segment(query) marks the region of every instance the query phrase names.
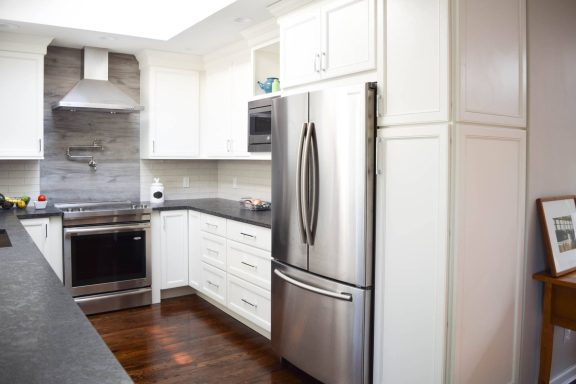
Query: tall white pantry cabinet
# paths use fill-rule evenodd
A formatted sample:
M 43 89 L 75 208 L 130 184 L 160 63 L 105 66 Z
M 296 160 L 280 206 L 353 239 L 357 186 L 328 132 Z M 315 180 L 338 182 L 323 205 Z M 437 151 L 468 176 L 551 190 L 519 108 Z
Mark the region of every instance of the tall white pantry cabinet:
M 501 384 L 518 383 L 519 353 L 522 306 L 526 153 L 526 51 L 525 0 L 387 0 L 378 11 L 381 18 L 378 31 L 379 45 L 385 48 L 379 58 L 379 88 L 377 156 L 378 210 L 376 277 L 374 383 L 484 383 Z

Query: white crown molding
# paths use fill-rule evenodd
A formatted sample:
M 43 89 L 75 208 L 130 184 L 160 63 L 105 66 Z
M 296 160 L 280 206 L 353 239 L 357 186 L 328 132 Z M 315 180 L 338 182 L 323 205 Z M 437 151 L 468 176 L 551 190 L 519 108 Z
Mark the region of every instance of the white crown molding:
M 249 48 L 248 44 L 246 40 L 240 40 L 236 42 L 225 46 L 215 51 L 203 56 L 203 61 L 205 65 L 210 64 L 229 57 L 240 54 L 249 54 Z
M 195 70 L 199 71 L 203 70 L 203 62 L 201 57 L 197 55 L 176 53 L 163 51 L 151 50 L 142 50 L 135 55 L 139 63 L 140 70 L 149 67 L 165 67 L 181 69 Z
M 261 44 L 278 38 L 279 36 L 279 27 L 276 19 L 274 18 L 258 24 L 257 24 L 246 29 L 240 32 L 244 39 L 248 41 L 249 46 L 253 47 Z
M 280 0 L 277 2 L 272 4 L 267 7 L 268 11 L 272 14 L 277 18 L 311 3 L 319 1 L 317 0 Z
M 46 55 L 47 47 L 54 38 L 48 37 L 4 32 L 0 32 L 0 50 L 40 54 Z

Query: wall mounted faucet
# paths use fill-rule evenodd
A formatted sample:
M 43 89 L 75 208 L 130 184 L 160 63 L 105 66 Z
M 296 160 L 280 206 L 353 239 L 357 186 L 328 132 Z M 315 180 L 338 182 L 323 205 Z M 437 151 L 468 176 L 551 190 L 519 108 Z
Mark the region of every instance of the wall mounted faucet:
M 70 160 L 89 159 L 88 165 L 95 171 L 98 163 L 94 160 L 94 155 L 72 155 L 70 150 L 98 150 L 102 151 L 103 149 L 102 145 L 95 139 L 91 145 L 81 146 L 71 146 L 67 148 L 66 156 Z

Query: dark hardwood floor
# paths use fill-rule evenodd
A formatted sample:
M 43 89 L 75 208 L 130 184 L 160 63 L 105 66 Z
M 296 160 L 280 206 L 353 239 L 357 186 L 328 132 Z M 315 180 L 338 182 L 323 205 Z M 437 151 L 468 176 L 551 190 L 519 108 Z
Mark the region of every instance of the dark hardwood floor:
M 273 353 L 270 341 L 213 306 L 195 294 L 182 297 L 164 300 L 159 304 L 138 308 L 89 316 L 92 323 L 122 365 L 136 383 L 255 383 L 319 383 L 286 363 L 281 363 Z

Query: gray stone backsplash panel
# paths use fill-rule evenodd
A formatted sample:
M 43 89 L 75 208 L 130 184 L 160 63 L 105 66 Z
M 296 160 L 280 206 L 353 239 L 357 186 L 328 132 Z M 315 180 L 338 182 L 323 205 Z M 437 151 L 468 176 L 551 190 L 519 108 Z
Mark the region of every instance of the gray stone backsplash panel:
M 40 190 L 54 202 L 130 200 L 139 201 L 140 186 L 139 131 L 139 114 L 112 114 L 97 112 L 84 112 L 52 111 L 51 105 L 61 99 L 81 78 L 82 70 L 82 51 L 78 49 L 55 47 L 49 47 L 45 60 L 44 120 L 45 140 L 44 148 L 45 160 L 40 162 Z M 140 75 L 137 61 L 133 55 L 109 53 L 109 80 L 136 100 L 139 100 Z M 84 155 L 93 155 L 98 165 L 95 171 L 88 165 L 88 160 L 79 160 L 71 161 L 66 158 L 66 151 L 69 146 L 86 145 L 92 144 L 93 140 L 99 140 L 104 150 L 75 150 L 71 154 Z

